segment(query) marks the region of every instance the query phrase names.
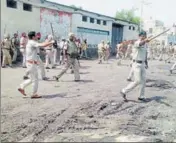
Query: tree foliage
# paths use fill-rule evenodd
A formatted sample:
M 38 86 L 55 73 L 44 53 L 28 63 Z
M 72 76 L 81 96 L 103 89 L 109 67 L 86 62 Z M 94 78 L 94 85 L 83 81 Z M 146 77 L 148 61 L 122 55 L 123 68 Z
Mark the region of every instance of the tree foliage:
M 115 17 L 115 18 L 124 20 L 135 23 L 139 25 L 140 23 L 140 17 L 136 16 L 135 13 L 135 9 L 132 9 L 128 10 L 122 9 L 121 11 L 117 11 Z
M 70 7 L 78 9 L 84 9 L 80 6 L 70 5 Z

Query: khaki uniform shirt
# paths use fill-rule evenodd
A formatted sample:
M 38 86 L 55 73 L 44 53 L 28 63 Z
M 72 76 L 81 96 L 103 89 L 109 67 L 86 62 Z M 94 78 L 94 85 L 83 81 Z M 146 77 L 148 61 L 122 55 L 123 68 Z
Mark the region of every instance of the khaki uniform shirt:
M 11 46 L 12 48 L 11 40 L 9 39 L 4 39 L 2 43 L 4 43 L 2 45 L 2 49 L 5 49 L 10 50 Z
M 99 44 L 98 45 L 98 52 L 103 52 L 105 48 L 105 45 L 101 43 Z

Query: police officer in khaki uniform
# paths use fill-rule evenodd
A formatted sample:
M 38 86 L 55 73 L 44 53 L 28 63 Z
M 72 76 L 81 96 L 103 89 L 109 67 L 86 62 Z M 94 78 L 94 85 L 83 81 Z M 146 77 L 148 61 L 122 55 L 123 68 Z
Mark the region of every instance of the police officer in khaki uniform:
M 13 55 L 12 62 L 15 63 L 16 63 L 17 55 L 18 50 L 19 46 L 18 34 L 16 33 L 15 33 L 13 38 L 11 39 L 12 43 Z
M 98 57 L 99 61 L 98 64 L 101 64 L 104 57 L 105 46 L 105 42 L 103 41 L 102 40 L 100 44 L 98 44 Z
M 80 81 L 79 66 L 78 59 L 77 59 L 79 55 L 78 50 L 78 48 L 75 43 L 75 35 L 73 33 L 69 33 L 69 38 L 67 46 L 68 50 L 67 49 L 68 55 L 67 64 L 65 68 L 63 69 L 59 75 L 53 77 L 58 81 L 65 72 L 66 74 L 67 69 L 68 70 L 71 66 L 74 72 L 75 81 L 77 82 Z
M 31 84 L 32 84 L 32 94 L 31 98 L 41 98 L 41 96 L 39 96 L 37 92 L 38 90 L 38 72 L 37 67 L 38 61 L 38 57 L 37 52 L 38 54 L 38 49 L 41 47 L 45 47 L 53 44 L 55 42 L 53 41 L 49 42 L 39 43 L 35 40 L 37 40 L 36 33 L 33 31 L 32 31 L 28 33 L 29 40 L 26 46 L 26 61 L 27 69 L 29 72 L 29 77 L 30 77 L 29 79 L 24 81 L 20 86 L 18 89 L 19 92 L 25 96 L 26 96 L 25 90 L 24 89 Z
M 121 93 L 126 102 L 127 101 L 126 97 L 126 93 L 127 93 L 133 90 L 136 86 L 140 85 L 139 93 L 139 97 L 138 100 L 145 101 L 146 101 L 145 97 L 144 96 L 146 80 L 146 75 L 145 62 L 147 55 L 147 50 L 146 45 L 148 41 L 150 40 L 146 39 L 146 32 L 142 31 L 139 35 L 139 40 L 136 41 L 134 45 L 135 51 L 134 49 L 133 60 L 133 64 L 132 66 L 134 74 L 134 82 L 131 83 L 126 87 L 121 90 Z
M 2 48 L 3 58 L 2 64 L 2 68 L 5 68 L 6 66 L 6 58 L 7 60 L 7 61 L 10 67 L 12 67 L 12 61 L 10 53 L 10 51 L 12 47 L 11 41 L 10 38 L 10 34 L 5 34 L 4 37 L 4 39 L 1 44 Z

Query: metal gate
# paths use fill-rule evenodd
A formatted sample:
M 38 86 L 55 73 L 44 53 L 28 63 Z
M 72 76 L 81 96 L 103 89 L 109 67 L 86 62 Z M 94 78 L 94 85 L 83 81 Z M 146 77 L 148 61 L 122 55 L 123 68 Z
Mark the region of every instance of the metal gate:
M 111 44 L 112 50 L 112 54 L 115 54 L 116 52 L 116 45 L 120 42 L 122 41 L 123 37 L 123 26 L 121 25 L 116 24 L 112 24 L 112 37 Z

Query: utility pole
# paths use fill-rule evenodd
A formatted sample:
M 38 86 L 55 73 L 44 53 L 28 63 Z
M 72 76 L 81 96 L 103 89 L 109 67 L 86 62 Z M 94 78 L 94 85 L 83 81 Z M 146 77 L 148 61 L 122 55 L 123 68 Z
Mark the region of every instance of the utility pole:
M 139 28 L 140 32 L 142 29 L 142 25 L 143 13 L 143 9 L 144 5 L 147 5 L 152 4 L 145 1 L 146 0 L 141 0 L 141 6 L 140 10 L 141 8 L 140 19 L 140 30 Z

